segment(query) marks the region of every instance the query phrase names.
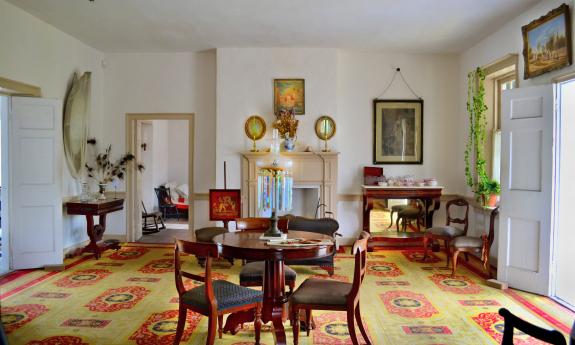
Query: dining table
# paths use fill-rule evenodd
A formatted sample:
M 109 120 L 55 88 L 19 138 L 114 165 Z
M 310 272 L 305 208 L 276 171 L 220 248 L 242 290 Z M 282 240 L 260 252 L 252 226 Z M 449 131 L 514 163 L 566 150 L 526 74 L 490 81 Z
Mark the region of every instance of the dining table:
M 336 247 L 332 236 L 303 231 L 287 231 L 287 239 L 302 239 L 310 244 L 286 245 L 271 244 L 267 241 L 259 239 L 263 231 L 238 231 L 221 234 L 215 237 L 213 241 L 221 246 L 221 255 L 249 261 L 265 261 L 265 270 L 263 284 L 263 301 L 261 318 L 263 323 L 271 322 L 273 326 L 273 333 L 276 344 L 286 344 L 286 335 L 283 323 L 284 309 L 288 301 L 288 297 L 285 292 L 284 261 L 299 259 L 313 259 L 325 257 L 333 254 Z M 235 334 L 241 327 L 242 323 L 253 322 L 255 313 L 248 311 L 243 311 L 230 314 L 227 319 L 223 331 Z

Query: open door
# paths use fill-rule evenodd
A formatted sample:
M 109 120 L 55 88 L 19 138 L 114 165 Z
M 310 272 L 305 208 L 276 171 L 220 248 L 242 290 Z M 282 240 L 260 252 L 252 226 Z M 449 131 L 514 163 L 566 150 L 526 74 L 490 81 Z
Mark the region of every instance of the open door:
M 10 220 L 9 229 L 11 241 L 12 265 L 14 269 L 21 269 L 63 264 L 62 195 L 62 105 L 62 101 L 34 98 L 12 97 L 9 117 L 10 135 L 9 141 L 10 183 Z
M 511 287 L 548 296 L 550 289 L 550 254 L 552 226 L 553 174 L 553 166 L 554 96 L 553 85 L 538 86 L 514 89 L 502 92 L 502 110 L 501 197 L 498 266 L 498 280 L 507 282 Z

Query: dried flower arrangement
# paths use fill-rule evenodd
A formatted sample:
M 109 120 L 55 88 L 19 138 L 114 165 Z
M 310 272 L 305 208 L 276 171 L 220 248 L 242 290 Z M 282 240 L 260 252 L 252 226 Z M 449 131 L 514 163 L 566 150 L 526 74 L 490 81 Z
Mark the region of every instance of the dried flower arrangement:
M 88 176 L 89 177 L 95 180 L 100 184 L 106 184 L 111 182 L 116 178 L 123 180 L 125 175 L 128 162 L 129 162 L 135 159 L 134 155 L 130 153 L 123 154 L 119 159 L 114 162 L 111 161 L 111 145 L 109 145 L 104 152 L 95 154 L 95 164 L 89 165 L 87 162 L 85 166 L 86 167 Z M 91 137 L 87 142 L 91 147 L 96 147 L 96 139 Z M 141 164 L 139 162 L 137 167 L 139 171 L 143 171 L 146 168 Z
M 282 138 L 295 138 L 299 121 L 295 119 L 295 112 L 293 108 L 291 109 L 283 109 L 279 111 L 276 115 L 276 120 L 273 124 L 273 128 L 277 128 Z

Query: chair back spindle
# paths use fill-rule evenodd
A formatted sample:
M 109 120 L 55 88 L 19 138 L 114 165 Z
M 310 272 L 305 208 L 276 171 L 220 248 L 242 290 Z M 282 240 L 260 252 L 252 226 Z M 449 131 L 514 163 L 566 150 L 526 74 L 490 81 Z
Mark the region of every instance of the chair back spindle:
M 236 229 L 242 231 L 264 231 L 268 229 L 270 225 L 270 218 L 257 218 L 241 218 L 235 219 L 236 225 Z M 288 219 L 284 218 L 280 218 L 278 221 L 278 228 L 283 232 L 287 232 L 288 226 Z
M 469 203 L 465 199 L 460 198 L 454 199 L 447 202 L 446 205 L 447 216 L 446 223 L 447 227 L 453 223 L 460 224 L 464 224 L 464 231 L 463 235 L 465 236 L 467 233 L 469 222 Z M 465 209 L 464 218 L 454 218 L 452 215 L 452 206 L 460 207 Z
M 499 313 L 504 319 L 504 331 L 501 345 L 513 345 L 514 329 L 517 329 L 535 338 L 554 345 L 567 345 L 566 341 L 562 333 L 556 330 L 548 330 L 532 324 L 518 317 L 505 308 L 499 309 Z

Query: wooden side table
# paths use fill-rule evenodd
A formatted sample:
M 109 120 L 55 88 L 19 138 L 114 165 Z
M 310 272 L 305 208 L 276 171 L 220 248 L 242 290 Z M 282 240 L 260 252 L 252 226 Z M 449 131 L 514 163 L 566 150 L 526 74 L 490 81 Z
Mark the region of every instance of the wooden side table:
M 87 223 L 87 233 L 90 240 L 89 244 L 84 247 L 77 250 L 73 255 L 79 255 L 88 252 L 93 253 L 97 260 L 100 258 L 102 252 L 108 249 L 120 249 L 118 241 L 101 241 L 106 228 L 106 214 L 113 212 L 118 211 L 123 209 L 124 199 L 107 199 L 105 200 L 81 201 L 72 201 L 65 204 L 67 210 L 67 214 L 72 215 L 85 215 Z M 94 216 L 99 216 L 99 224 L 94 224 Z

